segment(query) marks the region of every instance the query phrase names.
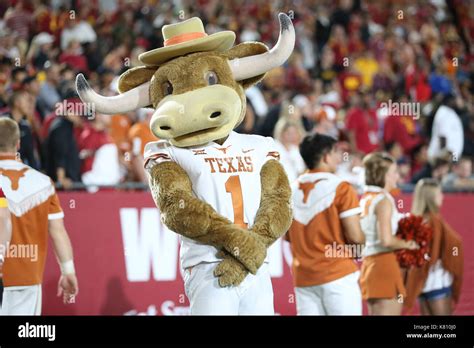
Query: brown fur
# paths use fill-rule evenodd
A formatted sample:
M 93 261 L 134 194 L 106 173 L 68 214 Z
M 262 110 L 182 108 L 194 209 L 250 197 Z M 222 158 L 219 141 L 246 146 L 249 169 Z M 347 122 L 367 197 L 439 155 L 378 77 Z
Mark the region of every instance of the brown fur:
M 235 46 L 225 53 L 225 56 L 230 60 L 236 58 L 240 58 L 258 54 L 264 53 L 268 51 L 268 47 L 262 43 L 258 42 L 246 42 Z M 256 84 L 264 78 L 265 74 L 264 74 L 245 80 L 239 81 L 239 82 L 245 90 L 250 87 L 255 84 Z
M 177 233 L 202 243 L 214 246 L 219 249 L 224 249 L 231 254 L 244 265 L 250 271 L 255 274 L 266 257 L 266 248 L 254 234 L 238 226 L 219 214 L 208 204 L 192 196 L 192 187 L 190 179 L 184 170 L 176 162 L 165 162 L 152 167 L 150 185 L 153 197 L 162 214 L 163 222 L 167 227 Z
M 225 60 L 228 59 L 240 58 L 263 53 L 269 50 L 264 44 L 257 42 L 251 42 L 249 43 L 242 43 L 223 53 L 213 52 L 202 52 L 191 54 L 172 60 L 157 67 L 140 66 L 128 70 L 119 77 L 119 91 L 123 93 L 145 82 L 150 81 L 155 72 L 163 67 L 167 66 L 172 67 L 171 63 L 176 62 L 184 62 L 177 65 L 173 70 L 173 74 L 178 76 L 177 81 L 172 82 L 176 94 L 182 93 L 187 90 L 194 90 L 200 86 L 204 87 L 202 76 L 205 67 L 211 67 L 216 60 L 200 60 L 197 62 L 193 62 L 193 67 L 198 69 L 201 74 L 195 74 L 192 68 L 185 71 L 193 73 L 184 81 L 182 78 L 184 71 L 180 69 L 188 66 L 190 60 L 183 61 L 182 58 L 191 57 L 191 61 L 201 57 L 219 57 L 219 71 L 215 72 L 222 75 L 224 84 L 231 87 L 240 84 L 245 89 L 257 83 L 264 78 L 265 74 L 241 81 L 236 82 L 231 78 L 230 71 Z M 162 77 L 158 82 L 164 82 Z
M 151 67 L 139 66 L 141 67 L 136 67 L 128 70 L 121 75 L 118 82 L 118 89 L 121 94 L 144 83 L 150 81 L 153 75 L 156 71 L 156 67 Z
M 238 286 L 245 278 L 249 273 L 245 266 L 231 255 L 223 251 L 219 251 L 217 256 L 225 260 L 221 261 L 214 271 L 214 275 L 219 278 L 219 283 L 221 287 L 234 286 Z
M 260 205 L 256 217 L 255 222 L 251 229 L 253 231 L 259 235 L 263 243 L 268 247 L 277 239 L 283 235 L 289 228 L 292 220 L 292 214 L 290 202 L 291 198 L 291 190 L 287 176 L 282 165 L 277 160 L 270 160 L 262 167 L 261 174 L 261 185 L 262 189 Z
M 204 76 L 207 71 L 212 70 L 218 75 L 218 83 L 233 88 L 238 94 L 242 103 L 242 109 L 240 117 L 235 127 L 241 123 L 245 115 L 246 103 L 245 89 L 257 83 L 264 78 L 264 74 L 248 79 L 241 81 L 235 81 L 232 76 L 227 60 L 260 54 L 269 50 L 264 44 L 256 42 L 250 43 L 242 43 L 223 53 L 215 52 L 201 52 L 189 54 L 167 62 L 158 67 L 149 67 L 141 66 L 130 69 L 120 76 L 118 84 L 120 93 L 123 93 L 146 82 L 151 80 L 150 95 L 152 106 L 156 108 L 156 106 L 164 97 L 162 85 L 166 82 L 170 82 L 173 87 L 173 94 L 180 94 L 207 86 Z M 186 76 L 185 80 L 182 76 Z

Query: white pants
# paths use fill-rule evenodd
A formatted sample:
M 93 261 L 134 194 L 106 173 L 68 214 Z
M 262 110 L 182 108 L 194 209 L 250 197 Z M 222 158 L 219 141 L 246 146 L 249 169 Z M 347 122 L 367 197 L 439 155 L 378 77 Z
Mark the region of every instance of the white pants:
M 358 282 L 360 272 L 358 271 L 333 281 L 321 285 L 305 287 L 295 287 L 297 310 L 297 315 L 362 315 L 362 298 L 360 288 Z
M 186 294 L 190 302 L 191 315 L 274 315 L 273 296 L 273 292 L 270 274 L 266 262 L 261 266 L 256 275 L 249 274 L 239 286 L 221 288 L 218 283 L 218 278 L 214 276 L 213 272 L 218 263 L 202 263 L 184 271 L 184 281 Z
M 3 300 L 2 307 L 0 311 L 0 314 L 5 315 L 41 315 L 42 301 L 42 293 L 41 284 L 38 285 L 5 287 L 3 293 Z

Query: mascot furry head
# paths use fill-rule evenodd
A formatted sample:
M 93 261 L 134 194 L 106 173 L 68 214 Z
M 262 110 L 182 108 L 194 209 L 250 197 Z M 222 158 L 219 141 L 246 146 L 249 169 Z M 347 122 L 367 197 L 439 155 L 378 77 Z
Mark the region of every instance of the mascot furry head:
M 279 154 L 273 149 L 273 139 L 252 135 L 242 135 L 233 131 L 243 120 L 246 109 L 245 89 L 261 80 L 267 71 L 284 63 L 294 49 L 295 33 L 290 17 L 279 13 L 280 35 L 277 43 L 271 51 L 261 42 L 247 42 L 234 46 L 235 34 L 228 30 L 207 36 L 199 17 L 163 27 L 164 46 L 141 54 L 138 59 L 144 64 L 127 71 L 118 78 L 120 95 L 111 97 L 100 96 L 91 89 L 82 74 L 77 76 L 76 86 L 81 99 L 87 103 L 93 103 L 96 111 L 109 114 L 122 113 L 149 106 L 155 110 L 150 123 L 151 131 L 161 140 L 147 145 L 145 152 L 145 165 L 150 177 L 150 186 L 154 200 L 161 212 L 163 221 L 168 228 L 182 236 L 181 261 L 183 269 L 190 269 L 200 263 L 217 262 L 213 272 L 220 286 L 238 286 L 250 272 L 256 274 L 265 259 L 267 248 L 287 230 L 291 222 L 290 189 L 286 175 L 278 160 Z

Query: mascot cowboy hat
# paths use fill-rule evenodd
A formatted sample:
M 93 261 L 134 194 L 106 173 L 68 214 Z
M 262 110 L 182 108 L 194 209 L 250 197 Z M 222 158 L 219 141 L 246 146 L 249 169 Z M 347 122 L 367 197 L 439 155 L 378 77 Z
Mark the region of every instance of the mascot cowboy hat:
M 235 33 L 231 31 L 225 31 L 219 32 L 209 35 L 204 31 L 204 27 L 201 19 L 195 17 L 178 23 L 163 26 L 162 31 L 164 42 L 164 47 L 151 50 L 143 53 L 139 56 L 139 60 L 146 65 L 159 65 L 172 58 L 190 53 L 205 51 L 224 51 L 229 49 L 234 45 L 235 39 Z

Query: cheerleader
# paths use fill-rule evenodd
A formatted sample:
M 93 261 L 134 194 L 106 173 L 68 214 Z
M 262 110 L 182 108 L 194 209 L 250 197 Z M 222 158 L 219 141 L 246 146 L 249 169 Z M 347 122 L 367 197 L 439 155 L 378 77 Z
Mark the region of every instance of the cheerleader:
M 389 192 L 396 188 L 399 176 L 396 164 L 393 158 L 383 153 L 373 153 L 366 156 L 363 161 L 365 172 L 365 192 L 360 202 L 362 210 L 361 225 L 366 241 L 366 246 L 364 250 L 361 271 L 360 283 L 363 299 L 367 300 L 369 315 L 400 315 L 406 293 L 402 276 L 394 251 L 400 249 L 415 249 L 419 247 L 416 242 L 403 240 L 395 236 L 400 216 L 393 198 Z
M 457 303 L 459 298 L 463 272 L 463 261 L 462 244 L 460 236 L 444 221 L 439 212 L 442 205 L 443 197 L 440 185 L 435 179 L 423 179 L 418 182 L 415 188 L 412 210 L 412 214 L 423 216 L 425 220 L 431 227 L 433 232 L 430 247 L 430 261 L 422 267 L 413 267 L 408 272 L 406 285 L 408 296 L 404 305 L 407 310 L 411 309 L 417 297 L 419 297 L 421 315 L 451 315 L 453 310 L 453 303 Z

